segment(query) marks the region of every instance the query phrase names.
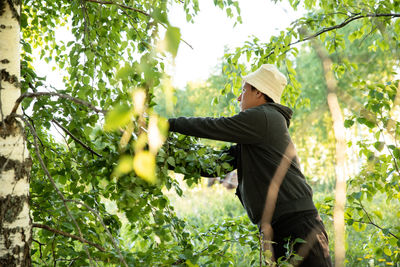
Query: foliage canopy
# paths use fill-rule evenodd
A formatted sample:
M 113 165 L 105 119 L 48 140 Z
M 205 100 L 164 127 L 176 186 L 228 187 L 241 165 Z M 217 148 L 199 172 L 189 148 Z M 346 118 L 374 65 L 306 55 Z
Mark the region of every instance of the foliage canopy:
M 196 139 L 177 135 L 167 136 L 167 122 L 155 112 L 155 92 L 171 90 L 165 68 L 184 43 L 178 25 L 170 25 L 167 14 L 173 4 L 185 9 L 187 21 L 194 22 L 199 9 L 198 0 L 148 1 L 118 1 L 84 0 L 80 1 L 24 1 L 21 12 L 22 46 L 21 81 L 24 115 L 27 125 L 27 138 L 33 161 L 31 181 L 31 204 L 34 232 L 32 259 L 35 264 L 84 265 L 130 265 L 163 266 L 177 264 L 229 264 L 235 256 L 229 254 L 226 239 L 233 239 L 243 246 L 250 245 L 254 252 L 251 259 L 256 265 L 258 241 L 254 229 L 245 218 L 233 218 L 212 226 L 206 234 L 187 229 L 189 223 L 178 217 L 163 189 L 174 189 L 180 196 L 183 192 L 176 179 L 167 169 L 171 165 L 176 172 L 183 173 L 188 184 L 197 183 L 202 172 L 222 174 L 230 170 L 230 166 L 222 164 L 224 157 L 215 149 L 198 144 Z M 241 76 L 265 63 L 277 64 L 288 76 L 290 81 L 283 102 L 298 111 L 293 134 L 301 147 L 299 151 L 302 158 L 314 158 L 320 150 L 304 133 L 316 132 L 315 144 L 323 144 L 324 172 L 333 173 L 335 164 L 331 122 L 325 104 L 326 89 L 318 59 L 307 41 L 317 39 L 333 61 L 333 70 L 340 89 L 337 93 L 347 119 L 344 124 L 357 139 L 349 140 L 349 146 L 357 152 L 358 171 L 348 179 L 346 223 L 358 231 L 376 233 L 365 247 L 370 255 L 381 257 L 390 265 L 400 262 L 400 227 L 397 213 L 391 222 L 385 221 L 379 207 L 369 206 L 370 201 L 378 196 L 391 207 L 398 207 L 400 196 L 400 152 L 398 142 L 400 131 L 398 82 L 394 78 L 399 61 L 400 1 L 339 1 L 288 0 L 293 9 L 303 6 L 308 12 L 288 28 L 264 43 L 255 37 L 226 54 L 223 65 L 224 85 L 219 82 L 222 96 L 238 95 L 241 85 Z M 32 64 L 34 56 L 53 64 L 64 74 L 62 88 L 56 88 L 37 75 Z M 237 22 L 241 22 L 239 2 L 230 0 L 214 0 L 214 4 Z M 328 216 L 332 213 L 333 199 L 329 198 L 319 203 L 320 210 Z M 58 39 L 57 33 L 68 28 L 74 39 L 67 42 Z M 65 143 L 61 144 L 52 137 L 51 129 L 56 129 L 64 135 Z M 114 211 L 106 205 L 115 205 Z M 333 176 L 326 179 L 332 184 Z

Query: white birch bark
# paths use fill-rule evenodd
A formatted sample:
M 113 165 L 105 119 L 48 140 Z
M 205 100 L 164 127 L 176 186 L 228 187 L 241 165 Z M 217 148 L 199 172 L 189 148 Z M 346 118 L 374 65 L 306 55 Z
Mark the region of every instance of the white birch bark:
M 344 215 L 346 199 L 346 184 L 347 168 L 345 131 L 343 115 L 337 97 L 337 83 L 332 70 L 332 61 L 329 57 L 325 49 L 316 39 L 312 43 L 317 54 L 321 61 L 323 69 L 327 90 L 327 102 L 333 121 L 333 128 L 336 141 L 336 164 L 335 168 L 336 174 L 335 203 L 333 218 L 334 222 L 335 238 L 334 236 L 335 248 L 335 267 L 341 267 L 345 265 L 345 224 Z
M 19 19 L 20 9 L 20 1 L 10 0 L 0 0 L 0 266 L 30 266 L 31 222 L 29 214 L 28 196 L 29 192 L 29 176 L 31 163 L 24 140 L 23 125 L 14 118 L 9 117 L 15 101 L 20 96 L 20 47 L 19 43 L 20 33 Z

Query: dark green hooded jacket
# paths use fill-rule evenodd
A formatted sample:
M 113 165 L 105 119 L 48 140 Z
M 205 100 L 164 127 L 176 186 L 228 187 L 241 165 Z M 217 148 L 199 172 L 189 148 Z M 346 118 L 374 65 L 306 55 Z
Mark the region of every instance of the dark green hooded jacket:
M 270 183 L 282 159 L 289 144 L 292 144 L 288 129 L 292 112 L 288 107 L 273 103 L 268 103 L 248 109 L 232 117 L 210 118 L 192 118 L 182 117 L 169 119 L 170 131 L 192 136 L 236 143 L 236 146 L 232 146 L 229 152 L 235 159 L 233 165 L 237 168 L 239 184 L 236 193 L 247 212 L 251 221 L 256 224 L 260 224 Z M 312 190 L 306 182 L 301 170 L 296 156 L 291 160 L 287 160 L 290 165 L 280 185 L 272 218 L 272 223 L 283 215 L 296 212 L 310 210 L 316 210 L 312 200 Z

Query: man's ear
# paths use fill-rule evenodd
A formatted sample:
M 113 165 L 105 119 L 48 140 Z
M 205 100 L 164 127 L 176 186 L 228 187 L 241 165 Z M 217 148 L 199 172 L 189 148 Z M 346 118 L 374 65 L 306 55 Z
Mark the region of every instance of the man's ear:
M 263 97 L 263 93 L 258 90 L 256 90 L 256 97 L 258 98 Z

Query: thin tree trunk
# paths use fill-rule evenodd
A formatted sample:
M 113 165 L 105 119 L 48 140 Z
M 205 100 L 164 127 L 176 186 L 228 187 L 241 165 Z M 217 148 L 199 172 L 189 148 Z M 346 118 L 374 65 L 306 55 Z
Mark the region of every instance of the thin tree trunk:
M 16 100 L 20 94 L 20 52 L 19 42 L 20 28 L 19 24 L 20 4 L 21 1 L 7 0 L 0 0 L 0 186 L 0 266 L 31 266 L 30 251 L 32 223 L 29 214 L 29 176 L 31 163 L 24 139 L 23 125 L 13 117 L 6 117 L 10 114 Z
M 317 40 L 313 40 L 312 43 L 314 48 L 322 63 L 327 90 L 327 101 L 333 122 L 333 126 L 336 142 L 336 183 L 335 196 L 334 219 L 334 224 L 335 236 L 334 240 L 335 244 L 335 266 L 344 266 L 345 254 L 345 230 L 344 213 L 346 198 L 346 148 L 345 135 L 344 120 L 338 100 L 337 95 L 337 83 L 332 70 L 332 60 L 330 59 L 326 50 Z

